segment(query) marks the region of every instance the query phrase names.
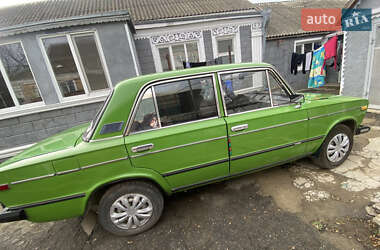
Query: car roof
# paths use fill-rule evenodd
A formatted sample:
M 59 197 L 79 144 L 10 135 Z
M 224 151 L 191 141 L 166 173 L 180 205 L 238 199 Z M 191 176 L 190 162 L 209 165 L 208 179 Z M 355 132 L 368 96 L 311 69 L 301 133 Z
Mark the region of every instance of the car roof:
M 140 87 L 149 82 L 166 79 L 169 78 L 185 76 L 196 74 L 218 72 L 216 71 L 230 70 L 244 68 L 251 68 L 272 67 L 272 65 L 265 63 L 241 63 L 237 64 L 227 64 L 207 66 L 177 70 L 158 73 L 149 74 L 132 78 L 122 81 L 116 86 L 115 90 L 122 87 L 122 85 L 130 85 L 128 84 L 138 85 L 135 87 Z

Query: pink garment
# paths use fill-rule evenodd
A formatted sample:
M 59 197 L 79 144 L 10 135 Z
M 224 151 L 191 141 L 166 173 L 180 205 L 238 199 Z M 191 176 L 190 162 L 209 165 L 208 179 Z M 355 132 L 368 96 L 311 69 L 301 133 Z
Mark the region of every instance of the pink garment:
M 334 68 L 336 71 L 337 61 L 337 46 L 338 36 L 334 36 L 326 42 L 324 46 L 325 50 L 325 57 L 322 69 L 323 70 L 325 66 L 327 60 L 333 57 L 334 57 Z

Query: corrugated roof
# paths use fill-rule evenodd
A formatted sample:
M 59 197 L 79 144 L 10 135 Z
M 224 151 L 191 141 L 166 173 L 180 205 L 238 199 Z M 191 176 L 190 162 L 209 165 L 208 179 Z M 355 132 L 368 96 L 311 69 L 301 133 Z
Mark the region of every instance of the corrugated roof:
M 312 31 L 314 32 L 303 31 L 301 28 L 301 9 L 306 8 L 344 8 L 349 6 L 356 1 L 350 0 L 293 0 L 295 1 L 280 2 L 264 3 L 255 5 L 262 10 L 267 9 L 271 9 L 271 13 L 269 21 L 267 28 L 267 39 L 273 39 L 280 38 L 288 36 L 295 36 L 306 35 L 312 33 L 319 33 L 322 31 Z
M 128 17 L 128 12 L 133 22 L 139 24 L 162 19 L 186 17 L 218 13 L 233 12 L 247 10 L 255 10 L 255 6 L 247 0 L 41 0 L 35 2 L 0 8 L 0 31 L 9 30 L 14 27 L 29 26 L 58 22 L 63 26 L 76 25 L 71 21 L 76 20 L 81 20 L 80 24 L 84 24 L 94 22 L 103 22 L 104 17 L 108 16 L 104 21 L 112 21 L 113 12 L 117 16 L 116 21 L 121 20 L 124 14 L 124 19 Z M 67 25 L 61 22 L 71 20 Z M 46 28 L 55 28 L 56 26 L 50 26 Z M 86 22 L 82 21 L 87 18 Z

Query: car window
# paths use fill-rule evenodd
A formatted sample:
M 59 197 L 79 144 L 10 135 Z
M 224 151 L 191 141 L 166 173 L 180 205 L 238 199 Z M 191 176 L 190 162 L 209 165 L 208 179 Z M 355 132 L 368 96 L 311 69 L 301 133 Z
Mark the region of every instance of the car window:
M 176 81 L 155 86 L 154 89 L 157 102 L 158 110 L 162 127 L 197 120 L 218 116 L 212 77 L 210 76 Z
M 145 92 L 140 102 L 136 112 L 134 120 L 131 126 L 131 133 L 136 132 L 153 129 L 159 127 L 158 119 L 155 106 L 154 101 L 152 90 L 152 88 L 148 88 Z
M 273 102 L 273 105 L 276 106 L 288 104 L 290 103 L 290 97 L 288 93 L 284 88 L 284 86 L 280 84 L 273 74 L 274 73 L 269 72 L 269 81 L 271 89 L 272 98 Z
M 221 80 L 223 91 L 223 96 L 225 104 L 227 110 L 227 114 L 233 114 L 248 111 L 269 107 L 271 106 L 270 94 L 265 70 L 260 71 L 251 71 L 232 73 L 221 74 Z

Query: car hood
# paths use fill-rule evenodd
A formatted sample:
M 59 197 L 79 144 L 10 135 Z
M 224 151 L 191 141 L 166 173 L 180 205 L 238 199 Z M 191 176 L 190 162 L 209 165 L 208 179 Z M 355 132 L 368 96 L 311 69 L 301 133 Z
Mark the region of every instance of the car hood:
M 75 144 L 78 139 L 83 133 L 89 125 L 89 122 L 69 129 L 47 138 L 37 143 L 31 147 L 11 158 L 1 164 L 0 163 L 0 167 L 19 161 L 40 155 L 58 151 L 71 147 L 75 146 Z
M 316 93 L 301 93 L 305 96 L 305 100 L 311 101 L 316 100 L 320 100 L 327 99 L 332 97 L 336 97 L 337 95 L 330 94 Z

